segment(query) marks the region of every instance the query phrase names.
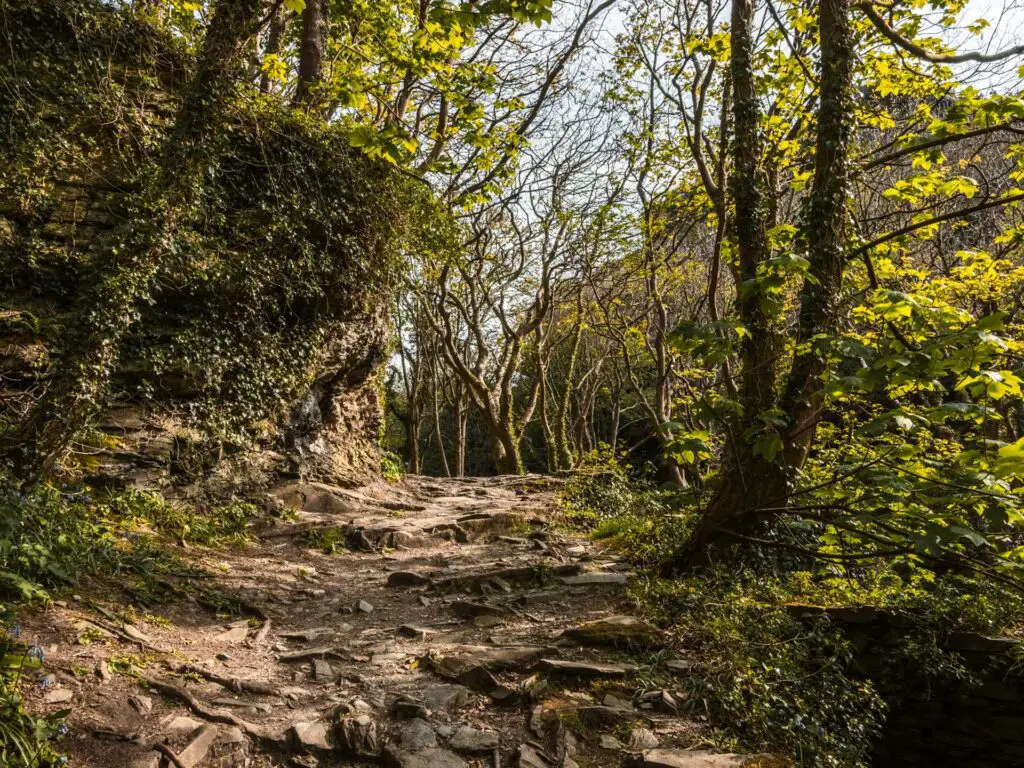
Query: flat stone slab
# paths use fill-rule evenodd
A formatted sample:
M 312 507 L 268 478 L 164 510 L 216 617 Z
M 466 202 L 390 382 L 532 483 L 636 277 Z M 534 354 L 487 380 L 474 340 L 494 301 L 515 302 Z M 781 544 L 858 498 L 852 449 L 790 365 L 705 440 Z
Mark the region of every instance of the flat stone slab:
M 536 666 L 546 672 L 568 676 L 604 678 L 620 678 L 631 672 L 635 671 L 635 666 L 612 664 L 602 664 L 586 662 L 578 662 L 556 659 L 541 659 Z
M 653 749 L 628 758 L 624 763 L 624 768 L 741 768 L 755 759 L 750 756 L 746 756 L 729 753 L 714 753 L 703 750 L 681 750 Z
M 459 645 L 453 648 L 450 656 L 446 656 L 443 660 L 451 662 L 450 666 L 452 670 L 459 669 L 463 670 L 477 666 L 481 666 L 491 671 L 502 671 L 519 669 L 540 659 L 547 652 L 551 652 L 551 648 L 540 646 L 519 645 L 491 646 Z
M 586 573 L 574 576 L 561 577 L 561 581 L 565 584 L 571 586 L 591 586 L 620 585 L 627 584 L 627 575 L 619 573 L 596 572 L 594 573 Z
M 498 606 L 483 603 L 479 603 L 459 600 L 452 602 L 450 606 L 455 613 L 461 617 L 466 618 L 475 618 L 481 616 L 490 616 L 505 617 L 509 615 L 508 609 Z
M 472 699 L 472 693 L 467 686 L 451 684 L 443 684 L 429 687 L 423 694 L 423 704 L 432 711 L 452 711 L 468 705 Z
M 60 689 L 54 690 L 44 695 L 43 700 L 44 704 L 58 704 L 70 702 L 74 697 L 74 693 L 69 689 L 64 688 Z
M 243 623 L 232 627 L 226 631 L 216 635 L 213 639 L 218 642 L 224 642 L 232 644 L 238 644 L 242 643 L 246 640 L 248 633 L 248 625 Z
M 566 630 L 563 634 L 566 638 L 583 645 L 594 646 L 607 646 L 630 649 L 655 650 L 665 647 L 667 637 L 660 629 L 636 617 L 627 615 L 617 615 L 580 625 Z
M 278 655 L 278 660 L 282 662 L 294 662 L 317 658 L 323 658 L 336 653 L 336 649 L 332 646 L 326 647 L 318 647 L 283 653 Z
M 444 749 L 435 747 L 416 751 L 389 749 L 385 751 L 385 764 L 391 768 L 466 768 L 467 764 L 462 758 L 452 752 Z
M 429 585 L 433 582 L 429 577 L 410 571 L 397 571 L 390 574 L 387 579 L 386 584 L 388 587 L 397 588 L 423 586 Z
M 552 763 L 548 761 L 538 749 L 528 744 L 521 744 L 518 749 L 517 754 L 517 764 L 518 768 L 551 768 Z
M 454 750 L 473 753 L 478 752 L 490 752 L 499 747 L 499 737 L 497 732 L 477 729 L 467 725 L 463 725 L 456 730 L 449 742 L 449 746 Z
M 177 716 L 172 719 L 165 728 L 165 732 L 172 735 L 183 734 L 190 734 L 205 724 L 203 722 L 186 716 Z
M 436 736 L 433 728 L 426 720 L 419 718 L 414 718 L 405 723 L 401 730 L 401 746 L 407 750 L 414 751 L 437 746 Z
M 439 634 L 439 630 L 426 627 L 421 627 L 410 624 L 404 624 L 397 628 L 398 634 L 415 639 L 422 640 L 426 640 L 432 636 Z
M 279 636 L 284 639 L 295 640 L 306 642 L 312 642 L 321 637 L 333 635 L 335 630 L 325 627 L 320 627 L 301 631 L 281 632 Z
M 196 735 L 185 748 L 178 753 L 178 757 L 181 763 L 188 768 L 199 765 L 203 761 L 219 735 L 219 730 L 215 725 L 206 724 L 201 727 Z

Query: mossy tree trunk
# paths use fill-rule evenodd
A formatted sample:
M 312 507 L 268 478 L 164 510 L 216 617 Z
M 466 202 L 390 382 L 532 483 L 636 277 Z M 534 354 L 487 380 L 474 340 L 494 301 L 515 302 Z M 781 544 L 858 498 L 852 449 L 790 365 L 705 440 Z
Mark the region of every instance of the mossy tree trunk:
M 27 483 L 51 474 L 75 437 L 104 403 L 123 337 L 136 321 L 139 306 L 150 295 L 157 270 L 165 257 L 174 252 L 177 231 L 193 216 L 201 200 L 207 172 L 216 159 L 218 127 L 223 126 L 232 93 L 244 64 L 244 50 L 258 29 L 262 11 L 262 0 L 218 0 L 202 48 L 196 69 L 184 93 L 178 113 L 132 205 L 130 220 L 99 242 L 94 251 L 95 276 L 78 303 L 77 321 L 62 345 L 66 353 L 48 387 L 21 424 L 11 447 L 18 473 Z
M 814 181 L 805 211 L 801 236 L 807 247 L 810 278 L 805 281 L 799 296 L 799 327 L 795 355 L 783 385 L 774 372 L 780 348 L 777 326 L 762 310 L 759 292 L 751 289 L 740 301 L 740 311 L 750 335 L 743 344 L 740 394 L 744 418 L 733 429 L 727 447 L 720 488 L 687 545 L 683 566 L 706 565 L 736 542 L 753 539 L 772 519 L 772 510 L 786 505 L 796 473 L 806 462 L 821 415 L 822 387 L 828 351 L 822 346 L 837 330 L 845 254 L 849 170 L 848 153 L 852 130 L 852 78 L 855 44 L 847 0 L 820 0 L 818 7 L 822 75 L 817 123 Z M 757 106 L 752 64 L 751 30 L 754 16 L 752 0 L 737 0 L 732 7 L 732 74 L 735 129 L 732 187 L 742 280 L 756 280 L 758 265 L 770 256 L 765 230 L 768 215 L 761 183 L 761 148 L 757 133 Z M 779 428 L 781 447 L 773 461 L 753 449 L 755 438 L 765 427 L 761 417 L 777 406 L 786 422 Z
M 325 6 L 323 0 L 306 0 L 302 13 L 302 28 L 298 69 L 298 81 L 294 95 L 293 106 L 311 110 L 316 106 L 319 100 L 318 87 L 322 79 L 323 43 L 323 27 L 325 19 Z

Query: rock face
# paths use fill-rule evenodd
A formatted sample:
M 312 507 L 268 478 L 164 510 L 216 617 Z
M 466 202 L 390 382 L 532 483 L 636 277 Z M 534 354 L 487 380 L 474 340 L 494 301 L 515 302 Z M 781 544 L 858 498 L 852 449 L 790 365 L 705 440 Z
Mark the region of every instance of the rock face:
M 383 415 L 378 378 L 389 344 L 388 315 L 405 218 L 399 212 L 407 181 L 282 111 L 270 132 L 259 130 L 259 118 L 239 113 L 207 182 L 209 206 L 179 229 L 190 256 L 165 260 L 151 296 L 145 296 L 111 383 L 114 406 L 98 419 L 105 437 L 82 465 L 82 474 L 98 482 L 156 488 L 204 480 L 203 491 L 245 490 L 279 474 L 347 486 L 377 477 L 380 467 L 378 441 Z M 152 164 L 162 131 L 172 122 L 183 73 L 195 65 L 171 35 L 101 1 L 13 0 L 4 7 L 6 30 L 0 32 L 6 61 L 37 61 L 49 75 L 27 75 L 0 61 L 0 81 L 24 94 L 25 103 L 0 105 L 0 128 L 14 130 L 0 146 L 0 308 L 0 418 L 18 420 L 74 345 L 81 295 L 96 280 L 93 244 L 131 227 L 139 172 Z M 130 118 L 95 86 L 109 76 L 131 102 L 148 105 Z M 82 94 L 81 108 L 64 106 L 68 91 Z M 305 156 L 295 163 L 294 147 L 302 145 Z M 105 50 L 103 57 L 82 54 L 82 50 Z M 147 137 L 145 141 L 123 141 L 126 134 Z M 248 435 L 226 443 L 223 434 Z

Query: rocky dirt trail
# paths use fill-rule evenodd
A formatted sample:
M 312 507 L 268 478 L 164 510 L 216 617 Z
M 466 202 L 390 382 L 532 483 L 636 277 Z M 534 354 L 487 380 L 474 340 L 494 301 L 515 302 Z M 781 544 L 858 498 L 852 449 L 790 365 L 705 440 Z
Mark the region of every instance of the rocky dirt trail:
M 260 530 L 258 540 L 243 552 L 202 553 L 210 577 L 203 580 L 203 600 L 186 594 L 174 604 L 140 607 L 126 614 L 125 606 L 77 595 L 27 620 L 23 633 L 47 651 L 45 677 L 28 697 L 35 711 L 70 709 L 70 734 L 63 743 L 74 766 L 101 768 L 387 765 L 408 768 L 647 766 L 683 767 L 751 765 L 752 759 L 701 750 L 700 726 L 679 717 L 673 684 L 688 666 L 658 630 L 631 616 L 624 589 L 630 577 L 627 565 L 587 541 L 551 527 L 557 480 L 529 477 L 449 480 L 417 477 L 356 491 L 300 482 L 276 489 L 275 502 L 298 512 Z M 208 608 L 216 602 L 237 608 L 233 617 Z M 168 620 L 124 620 L 155 614 Z

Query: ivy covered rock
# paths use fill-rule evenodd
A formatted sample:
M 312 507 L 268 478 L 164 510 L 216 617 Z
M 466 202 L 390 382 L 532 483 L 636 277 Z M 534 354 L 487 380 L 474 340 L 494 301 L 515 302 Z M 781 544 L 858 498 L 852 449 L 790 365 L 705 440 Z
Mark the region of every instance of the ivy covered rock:
M 93 478 L 146 485 L 187 484 L 204 477 L 216 490 L 261 483 L 276 474 L 343 484 L 367 479 L 379 472 L 378 437 L 382 427 L 379 373 L 390 348 L 388 310 L 421 224 L 436 215 L 425 186 L 352 149 L 340 131 L 257 95 L 234 95 L 227 124 L 212 141 L 199 204 L 186 209 L 183 225 L 177 227 L 121 347 L 105 412 L 77 442 L 87 447 L 70 456 L 66 468 Z M 69 330 L 89 308 L 81 297 L 119 268 L 118 244 L 148 223 L 138 210 L 139 190 L 152 180 L 157 148 L 195 65 L 194 56 L 172 36 L 95 0 L 14 0 L 3 8 L 2 45 L 12 56 L 0 62 L 0 84 L 18 99 L 3 99 L 0 110 L 0 272 L 5 275 L 0 302 L 1 430 L 13 429 L 77 344 Z

